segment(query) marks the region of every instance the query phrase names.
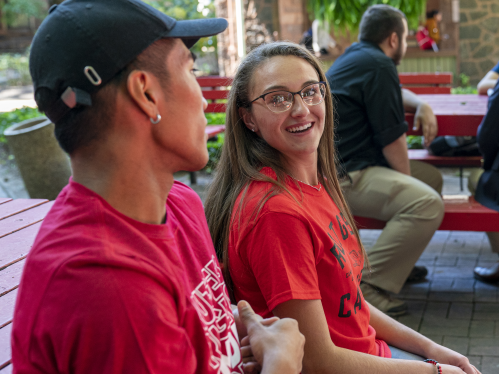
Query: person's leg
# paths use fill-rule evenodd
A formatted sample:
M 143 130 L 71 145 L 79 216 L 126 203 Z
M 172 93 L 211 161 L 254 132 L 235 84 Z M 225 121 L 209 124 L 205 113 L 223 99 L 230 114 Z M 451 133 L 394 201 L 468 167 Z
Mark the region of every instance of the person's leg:
M 368 252 L 368 257 L 373 271 L 371 276 L 366 275 L 363 280 L 370 285 L 374 286 L 386 291 L 399 292 L 418 259 L 441 222 L 444 210 L 442 200 L 436 191 L 424 183 L 414 178 L 385 167 L 370 167 L 360 171 L 350 173 L 351 184 L 348 180 L 342 184 L 345 196 L 354 215 L 380 219 L 388 222 L 375 244 Z M 393 315 L 405 312 L 400 307 L 400 303 L 405 304 L 399 300 L 395 311 L 389 311 L 397 303 L 390 302 L 388 294 L 377 293 L 363 287 L 364 296 L 367 300 L 384 312 Z
M 392 346 L 389 346 L 391 353 L 393 359 L 401 359 L 419 361 L 423 361 L 426 359 L 420 356 L 400 349 Z
M 443 184 L 443 179 L 442 175 L 439 170 L 435 167 L 427 163 L 418 161 L 411 160 L 410 163 L 411 172 L 411 176 L 423 182 L 431 187 L 441 195 Z
M 499 281 L 499 261 L 491 267 L 476 267 L 474 270 L 474 276 L 478 279 L 484 281 L 491 282 L 495 282 Z M 473 195 L 475 194 L 476 188 L 479 180 L 484 170 L 482 169 L 473 169 L 470 174 L 468 178 L 468 188 Z M 493 253 L 499 253 L 499 232 L 487 232 L 488 239 Z
M 441 172 L 435 167 L 427 163 L 418 161 L 410 160 L 411 176 L 423 182 L 431 187 L 440 194 L 441 194 L 443 186 L 443 178 Z M 421 266 L 415 266 L 412 270 L 406 282 L 418 282 L 424 280 L 428 273 L 427 267 Z

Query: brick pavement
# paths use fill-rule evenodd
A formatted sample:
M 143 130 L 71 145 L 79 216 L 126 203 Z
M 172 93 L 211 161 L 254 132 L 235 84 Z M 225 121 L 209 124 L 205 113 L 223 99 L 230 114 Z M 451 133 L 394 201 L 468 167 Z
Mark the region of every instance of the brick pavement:
M 455 350 L 469 357 L 472 362 L 484 374 L 499 374 L 499 286 L 486 284 L 476 281 L 473 277 L 472 269 L 478 265 L 489 266 L 498 260 L 498 256 L 492 253 L 485 233 L 437 231 L 417 264 L 428 267 L 429 273 L 426 281 L 419 283 L 405 285 L 398 297 L 405 299 L 410 306 L 407 314 L 398 318 L 400 322 L 416 330 L 438 343 Z M 381 232 L 380 230 L 361 230 L 361 237 L 367 250 L 374 244 Z

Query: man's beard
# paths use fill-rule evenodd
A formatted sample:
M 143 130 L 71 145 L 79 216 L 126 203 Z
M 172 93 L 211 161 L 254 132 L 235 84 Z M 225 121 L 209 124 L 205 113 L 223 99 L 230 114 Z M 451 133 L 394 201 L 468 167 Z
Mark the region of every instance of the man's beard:
M 399 65 L 401 60 L 404 56 L 402 49 L 402 42 L 400 41 L 401 39 L 399 38 L 399 45 L 397 50 L 392 58 L 395 64 L 395 65 Z

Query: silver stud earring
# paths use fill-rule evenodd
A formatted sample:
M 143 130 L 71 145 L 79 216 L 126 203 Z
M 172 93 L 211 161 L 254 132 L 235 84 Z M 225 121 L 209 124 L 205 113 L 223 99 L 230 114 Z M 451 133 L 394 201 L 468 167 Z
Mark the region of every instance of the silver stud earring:
M 158 124 L 161 120 L 161 116 L 158 112 L 156 119 L 154 121 L 151 117 L 150 120 L 153 125 L 154 124 Z
M 254 132 L 256 131 L 252 128 L 251 131 Z

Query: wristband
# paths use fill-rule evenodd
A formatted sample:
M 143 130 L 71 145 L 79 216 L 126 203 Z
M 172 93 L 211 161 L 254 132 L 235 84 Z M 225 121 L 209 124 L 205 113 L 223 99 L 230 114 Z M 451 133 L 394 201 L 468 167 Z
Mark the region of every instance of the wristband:
M 442 370 L 438 361 L 431 359 L 427 359 L 423 362 L 434 364 L 432 365 L 435 365 L 437 374 L 442 374 Z

